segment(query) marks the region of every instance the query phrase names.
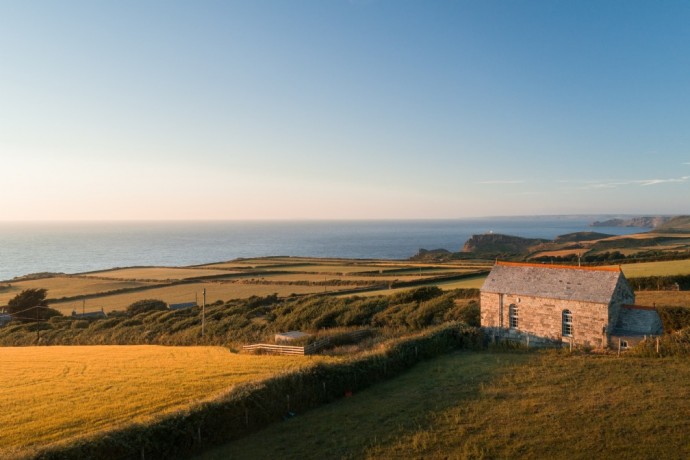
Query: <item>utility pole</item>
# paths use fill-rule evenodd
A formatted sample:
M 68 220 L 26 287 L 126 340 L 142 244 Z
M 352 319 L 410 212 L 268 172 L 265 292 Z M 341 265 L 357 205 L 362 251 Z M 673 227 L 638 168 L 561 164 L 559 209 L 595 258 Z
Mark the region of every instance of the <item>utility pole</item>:
M 204 337 L 205 329 L 205 314 L 206 294 L 206 288 L 204 288 L 203 291 L 202 310 L 202 330 L 201 334 L 202 338 Z

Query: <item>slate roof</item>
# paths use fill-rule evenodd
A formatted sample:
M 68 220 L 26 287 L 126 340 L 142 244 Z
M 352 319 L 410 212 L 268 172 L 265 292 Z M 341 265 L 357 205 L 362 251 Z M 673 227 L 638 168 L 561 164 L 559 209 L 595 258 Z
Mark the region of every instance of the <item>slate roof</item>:
M 10 314 L 6 314 L 0 313 L 0 325 L 3 325 L 10 322 L 12 319 L 11 315 Z
M 525 264 L 498 262 L 491 270 L 481 289 L 482 292 L 501 293 L 567 300 L 582 301 L 608 304 L 611 300 L 618 282 L 624 276 L 618 268 L 590 267 L 579 267 L 552 265 Z
M 198 303 L 194 302 L 184 302 L 186 303 L 169 304 L 168 307 L 171 310 L 176 310 L 189 308 L 196 307 Z
M 655 308 L 635 306 L 623 306 L 619 313 L 618 320 L 611 334 L 613 336 L 631 336 L 654 335 L 659 335 L 663 333 L 663 328 L 661 320 Z

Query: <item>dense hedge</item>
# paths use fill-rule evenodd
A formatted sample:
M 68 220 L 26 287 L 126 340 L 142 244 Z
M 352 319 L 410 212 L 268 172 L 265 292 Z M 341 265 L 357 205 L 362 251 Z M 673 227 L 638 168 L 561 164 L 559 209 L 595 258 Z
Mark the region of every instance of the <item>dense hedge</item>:
M 690 290 L 690 275 L 675 275 L 673 276 L 654 276 L 629 278 L 628 281 L 633 289 L 637 291 L 644 290 L 665 290 L 674 289 L 677 287 L 681 290 Z
M 664 332 L 669 333 L 690 327 L 690 308 L 674 306 L 657 306 L 657 311 L 662 322 Z
M 685 356 L 690 355 L 690 326 L 686 328 L 663 335 L 658 338 L 658 354 L 657 351 L 657 338 L 652 338 L 643 342 L 632 348 L 630 353 L 637 356 L 654 357 Z
M 347 327 L 353 328 L 370 327 L 393 328 L 395 333 L 406 333 L 452 320 L 466 318 L 463 310 L 468 306 L 455 303 L 456 299 L 476 295 L 474 291 L 445 292 L 436 287 L 422 287 L 388 296 L 370 297 L 347 297 L 311 296 L 281 299 L 274 295 L 238 300 L 206 307 L 204 338 L 201 338 L 202 317 L 200 308 L 177 310 L 145 311 L 133 314 L 111 313 L 107 319 L 76 320 L 70 317 L 55 318 L 41 326 L 39 343 L 43 345 L 142 344 L 175 345 L 193 345 L 204 344 L 232 346 L 269 339 L 273 334 L 290 330 L 314 331 L 326 328 Z M 30 326 L 11 324 L 0 328 L 0 346 L 37 345 L 37 332 Z
M 378 349 L 344 362 L 320 363 L 308 368 L 283 374 L 261 381 L 237 386 L 226 394 L 185 411 L 166 416 L 158 421 L 145 425 L 135 425 L 69 444 L 32 453 L 36 459 L 81 459 L 85 458 L 114 459 L 160 459 L 183 458 L 209 447 L 225 443 L 283 419 L 365 388 L 374 383 L 396 376 L 418 362 L 458 348 L 480 347 L 481 331 L 455 322 L 434 328 L 410 337 L 394 340 L 384 344 Z

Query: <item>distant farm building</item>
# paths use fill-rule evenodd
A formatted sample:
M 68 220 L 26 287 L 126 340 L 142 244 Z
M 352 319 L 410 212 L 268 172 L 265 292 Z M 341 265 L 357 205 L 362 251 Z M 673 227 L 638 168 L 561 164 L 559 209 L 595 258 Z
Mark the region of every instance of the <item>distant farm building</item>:
M 4 326 L 9 323 L 12 319 L 11 315 L 6 313 L 0 313 L 0 327 Z
M 185 302 L 187 303 L 168 304 L 168 308 L 171 310 L 179 310 L 191 308 L 198 306 L 196 302 Z
M 618 344 L 619 339 L 631 346 L 639 342 L 646 336 L 653 336 L 662 334 L 661 320 L 655 308 L 635 306 L 634 293 L 620 269 L 601 267 L 580 267 L 509 263 L 499 262 L 494 266 L 481 289 L 481 325 L 492 338 L 519 342 L 535 345 L 569 344 L 599 348 Z
M 287 332 L 279 333 L 275 334 L 274 339 L 276 344 L 283 343 L 288 343 L 302 338 L 309 337 L 310 334 L 300 331 L 289 331 Z
M 100 319 L 107 318 L 107 314 L 104 311 L 102 307 L 100 310 L 96 311 L 79 313 L 75 310 L 72 311 L 71 317 L 74 319 Z

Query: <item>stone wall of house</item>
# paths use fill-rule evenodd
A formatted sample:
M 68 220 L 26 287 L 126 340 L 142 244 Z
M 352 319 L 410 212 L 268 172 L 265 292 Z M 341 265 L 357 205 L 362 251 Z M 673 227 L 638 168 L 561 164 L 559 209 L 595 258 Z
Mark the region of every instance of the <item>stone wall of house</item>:
M 562 332 L 563 311 L 567 309 L 571 312 L 573 329 L 572 334 L 573 345 L 588 346 L 597 348 L 607 346 L 606 328 L 609 324 L 609 305 L 598 303 L 553 299 L 506 294 L 499 294 L 482 292 L 481 297 L 481 325 L 486 328 L 488 333 L 510 339 L 526 341 L 528 336 L 536 346 L 538 339 L 545 342 L 558 343 L 569 343 L 571 337 L 563 337 Z M 518 328 L 510 328 L 509 308 L 511 304 L 518 306 Z
M 624 305 L 633 305 L 635 302 L 634 292 L 624 277 L 621 277 L 618 282 L 614 291 L 610 305 L 609 312 L 609 332 L 617 324 L 621 306 Z

